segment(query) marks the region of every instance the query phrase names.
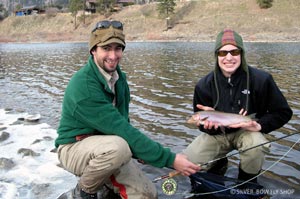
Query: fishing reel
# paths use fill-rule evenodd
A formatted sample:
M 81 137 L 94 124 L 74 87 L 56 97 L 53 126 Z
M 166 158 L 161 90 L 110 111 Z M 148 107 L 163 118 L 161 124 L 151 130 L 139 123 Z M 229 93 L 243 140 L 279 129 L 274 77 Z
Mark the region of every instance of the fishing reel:
M 177 182 L 172 178 L 166 178 L 168 179 L 164 180 L 165 181 L 161 184 L 162 192 L 167 195 L 174 195 L 176 193 L 177 189 Z

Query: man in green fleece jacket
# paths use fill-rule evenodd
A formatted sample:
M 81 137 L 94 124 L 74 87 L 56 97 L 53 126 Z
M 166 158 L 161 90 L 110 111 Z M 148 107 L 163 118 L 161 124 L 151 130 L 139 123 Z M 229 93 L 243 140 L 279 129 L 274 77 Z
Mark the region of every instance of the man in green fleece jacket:
M 156 167 L 172 167 L 184 175 L 189 176 L 201 168 L 188 160 L 185 155 L 172 153 L 169 149 L 152 140 L 130 124 L 129 119 L 129 106 L 130 96 L 129 89 L 125 74 L 120 69 L 119 62 L 122 57 L 126 44 L 123 32 L 123 24 L 118 21 L 99 21 L 90 36 L 89 49 L 91 55 L 86 65 L 73 75 L 66 89 L 63 102 L 61 118 L 55 145 L 58 149 L 58 157 L 64 168 L 75 175 L 80 177 L 79 181 L 76 187 L 73 191 L 73 198 L 99 198 L 96 193 L 104 187 L 111 189 L 122 198 L 138 199 L 145 198 L 149 199 L 158 197 L 155 187 L 150 180 L 145 177 L 141 171 L 132 160 L 133 157 L 141 160 L 146 163 Z

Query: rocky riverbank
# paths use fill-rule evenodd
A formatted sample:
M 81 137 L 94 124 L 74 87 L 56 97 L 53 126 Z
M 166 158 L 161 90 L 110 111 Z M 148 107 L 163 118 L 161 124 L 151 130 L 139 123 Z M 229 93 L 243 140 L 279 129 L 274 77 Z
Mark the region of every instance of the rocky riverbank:
M 89 33 L 97 21 L 107 18 L 119 20 L 123 22 L 127 41 L 213 41 L 217 33 L 224 28 L 232 28 L 239 32 L 243 37 L 245 41 L 280 42 L 295 42 L 300 41 L 300 20 L 295 20 L 300 18 L 300 2 L 296 0 L 275 1 L 270 9 L 260 9 L 254 0 L 246 0 L 242 1 L 236 0 L 227 1 L 219 0 L 212 1 L 208 0 L 201 1 L 193 1 L 177 2 L 176 11 L 176 15 L 170 18 L 168 28 L 166 19 L 159 16 L 157 12 L 155 3 L 129 6 L 122 9 L 122 11 L 115 13 L 108 17 L 98 14 L 86 16 L 84 21 L 82 17 L 77 18 L 76 29 L 74 18 L 70 13 L 47 14 L 35 16 L 15 17 L 8 17 L 0 23 L 0 42 L 59 42 L 88 41 Z

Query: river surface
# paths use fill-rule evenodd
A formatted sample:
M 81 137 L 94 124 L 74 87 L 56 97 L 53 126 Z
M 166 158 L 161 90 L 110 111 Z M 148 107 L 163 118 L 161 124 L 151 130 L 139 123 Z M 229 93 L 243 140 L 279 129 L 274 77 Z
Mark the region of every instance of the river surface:
M 186 118 L 192 114 L 192 100 L 194 87 L 197 81 L 214 68 L 213 43 L 166 42 L 156 43 L 145 42 L 137 43 L 128 43 L 124 52 L 124 56 L 121 62 L 122 69 L 126 72 L 131 92 L 130 116 L 132 124 L 150 137 L 166 146 L 171 147 L 173 151 L 179 152 L 187 146 L 200 132 L 194 127 L 186 124 Z M 24 112 L 32 114 L 41 113 L 41 118 L 39 122 L 48 124 L 52 129 L 56 129 L 59 121 L 64 90 L 71 76 L 85 64 L 88 58 L 88 43 L 44 43 L 42 44 L 0 44 L 0 109 L 8 109 L 17 114 Z M 300 43 L 246 43 L 246 48 L 248 64 L 267 71 L 271 73 L 286 98 L 294 113 L 292 119 L 283 127 L 269 134 L 267 138 L 271 140 L 292 133 L 299 132 L 300 116 Z M 289 192 L 283 196 L 275 193 L 272 198 L 300 198 L 300 159 L 299 144 L 291 148 L 299 139 L 299 135 L 294 135 L 271 144 L 271 152 L 267 155 L 263 169 L 267 170 L 258 180 L 273 190 Z M 175 177 L 179 187 L 175 195 L 169 197 L 161 192 L 161 182 L 156 183 L 159 193 L 159 198 L 183 198 L 184 192 L 190 189 L 188 179 L 184 177 Z M 169 169 L 159 169 L 145 165 L 140 166 L 151 179 L 167 173 Z M 236 177 L 239 157 L 235 154 L 230 160 L 230 165 L 227 172 L 229 176 Z M 76 185 L 76 180 L 71 178 L 71 182 L 66 183 L 65 191 Z M 19 196 L 19 198 L 29 198 L 31 197 Z M 66 178 L 62 174 L 62 180 Z

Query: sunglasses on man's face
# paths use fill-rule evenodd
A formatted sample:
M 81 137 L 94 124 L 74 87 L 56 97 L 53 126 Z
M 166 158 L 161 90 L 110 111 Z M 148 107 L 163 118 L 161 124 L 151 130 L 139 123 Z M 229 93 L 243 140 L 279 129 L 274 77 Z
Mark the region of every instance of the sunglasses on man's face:
M 228 51 L 224 50 L 219 50 L 217 53 L 218 56 L 223 57 L 227 56 L 228 52 L 229 53 L 233 56 L 237 56 L 241 54 L 241 50 L 239 49 L 235 49 L 233 50 Z
M 106 29 L 110 27 L 111 26 L 116 29 L 123 30 L 123 24 L 119 21 L 112 21 L 104 20 L 106 21 L 102 21 L 98 22 L 92 32 L 96 31 L 98 29 Z

